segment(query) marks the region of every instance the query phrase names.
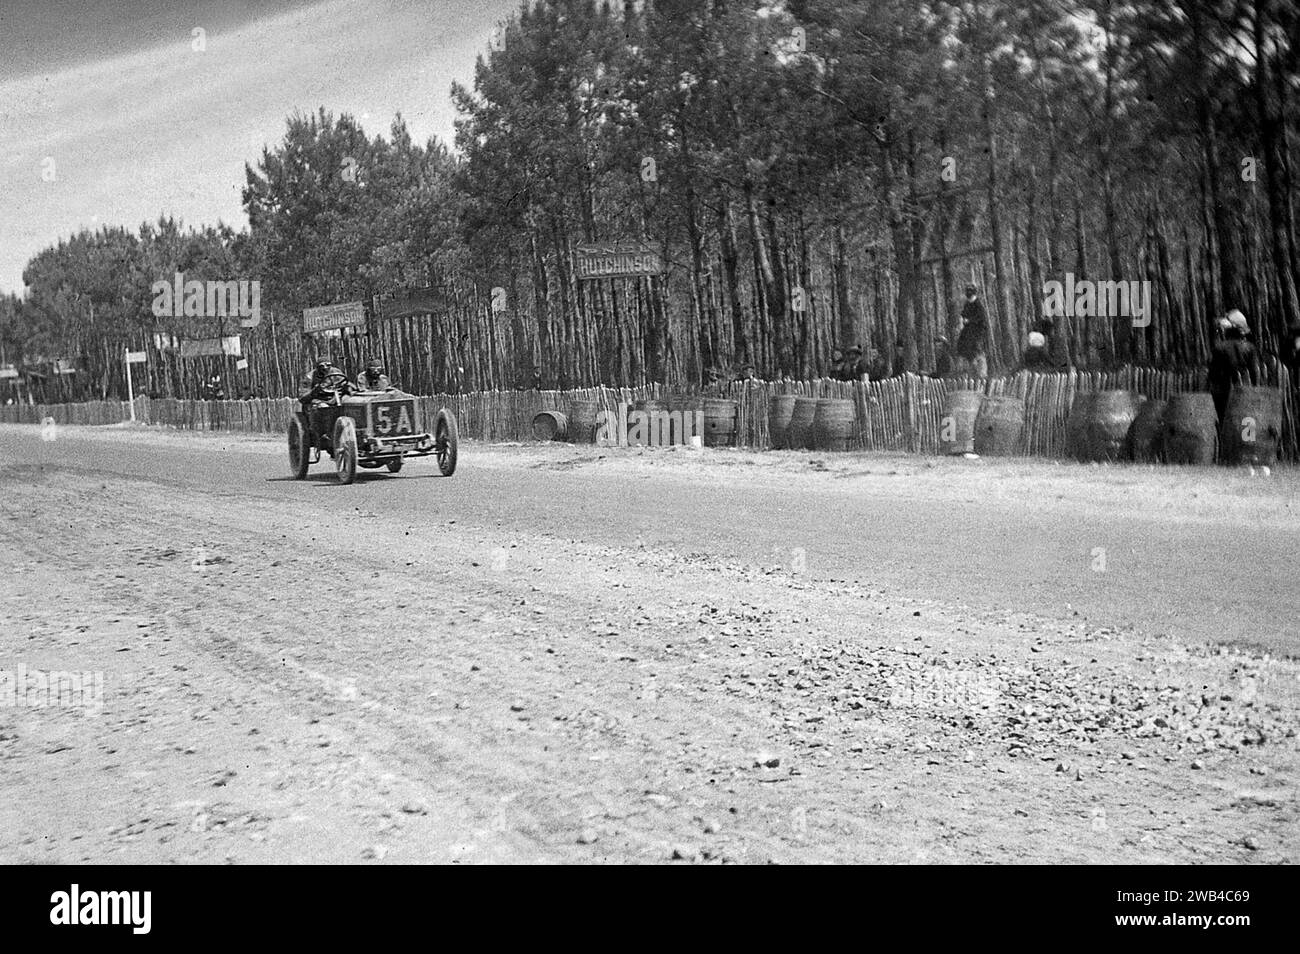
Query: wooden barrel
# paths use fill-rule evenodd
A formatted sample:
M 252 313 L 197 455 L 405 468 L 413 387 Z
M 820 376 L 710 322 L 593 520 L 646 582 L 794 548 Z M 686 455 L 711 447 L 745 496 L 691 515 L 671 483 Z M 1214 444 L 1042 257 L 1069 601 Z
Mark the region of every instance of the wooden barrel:
M 1075 395 L 1066 424 L 1066 451 L 1068 456 L 1080 461 L 1089 461 L 1088 436 L 1088 422 L 1097 392 L 1080 392 Z
M 1129 456 L 1135 461 L 1146 463 L 1159 462 L 1162 458 L 1162 436 L 1164 425 L 1164 417 L 1169 402 L 1163 400 L 1148 400 L 1142 405 L 1129 430 L 1128 437 Z
M 974 451 L 982 456 L 1011 456 L 1020 453 L 1025 411 L 1024 401 L 1018 398 L 1002 396 L 984 396 L 975 421 Z
M 1278 444 L 1282 430 L 1282 392 L 1272 387 L 1237 385 L 1230 392 L 1220 428 L 1220 443 L 1223 461 L 1228 464 L 1271 466 L 1277 461 Z
M 817 399 L 810 397 L 796 396 L 787 433 L 787 446 L 791 449 L 806 449 L 812 446 Z
M 567 438 L 575 443 L 590 444 L 595 441 L 595 435 L 599 417 L 600 405 L 598 401 L 585 399 L 575 399 L 570 402 L 569 410 L 566 416 L 567 420 Z
M 534 437 L 540 441 L 564 440 L 567 432 L 567 416 L 557 411 L 545 410 L 536 414 L 532 421 Z
M 955 390 L 947 393 L 940 425 L 940 454 L 957 455 L 974 452 L 976 422 L 981 405 L 982 397 L 980 392 L 971 390 Z
M 1127 438 L 1129 430 L 1139 410 L 1143 397 L 1127 390 L 1105 390 L 1096 393 L 1087 417 L 1087 459 L 1091 461 L 1118 461 L 1126 458 L 1128 445 Z
M 1166 406 L 1162 423 L 1161 443 L 1164 461 L 1171 464 L 1210 464 L 1214 462 L 1217 449 L 1217 417 L 1212 395 L 1207 392 L 1187 392 L 1172 395 Z
M 705 432 L 703 442 L 706 446 L 728 446 L 734 443 L 736 438 L 739 404 L 736 400 L 713 398 L 705 398 L 703 404 Z
M 796 400 L 795 395 L 777 395 L 770 398 L 768 412 L 769 446 L 774 449 L 784 449 L 788 447 L 789 431 Z
M 856 420 L 856 409 L 853 401 L 849 399 L 824 398 L 816 400 L 813 425 L 813 445 L 817 450 L 842 451 L 847 450 L 852 439 Z

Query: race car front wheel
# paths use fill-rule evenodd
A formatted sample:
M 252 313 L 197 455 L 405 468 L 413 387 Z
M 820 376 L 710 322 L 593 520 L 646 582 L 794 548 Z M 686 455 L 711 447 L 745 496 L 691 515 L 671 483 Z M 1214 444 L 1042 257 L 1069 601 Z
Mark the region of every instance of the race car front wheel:
M 357 473 L 358 447 L 354 421 L 347 417 L 340 417 L 336 424 L 333 437 L 333 454 L 340 484 L 348 485 L 354 482 Z
M 306 477 L 310 460 L 310 450 L 308 444 L 308 427 L 305 415 L 296 412 L 289 421 L 287 434 L 290 471 L 294 479 L 301 480 Z
M 456 468 L 458 445 L 458 431 L 456 419 L 449 409 L 441 409 L 438 414 L 435 429 L 435 451 L 440 471 L 446 477 L 452 476 Z

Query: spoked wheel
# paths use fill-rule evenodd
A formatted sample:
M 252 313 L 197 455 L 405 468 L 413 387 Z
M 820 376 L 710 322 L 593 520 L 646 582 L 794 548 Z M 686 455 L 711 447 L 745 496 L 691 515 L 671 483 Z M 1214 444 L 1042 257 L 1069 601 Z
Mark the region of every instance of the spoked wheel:
M 349 485 L 355 480 L 357 469 L 358 448 L 354 421 L 347 417 L 340 417 L 336 424 L 333 437 L 333 455 L 340 484 Z
M 308 445 L 308 427 L 305 415 L 299 412 L 290 419 L 287 433 L 289 456 L 290 471 L 294 479 L 301 480 L 306 477 L 310 460 L 310 449 Z
M 403 458 L 394 458 L 396 459 L 389 460 L 386 465 L 389 472 L 392 473 L 397 473 L 401 471 L 403 464 Z
M 458 441 L 458 427 L 454 416 L 448 409 L 443 409 L 438 414 L 435 432 L 435 451 L 440 470 L 443 476 L 452 476 L 456 468 Z

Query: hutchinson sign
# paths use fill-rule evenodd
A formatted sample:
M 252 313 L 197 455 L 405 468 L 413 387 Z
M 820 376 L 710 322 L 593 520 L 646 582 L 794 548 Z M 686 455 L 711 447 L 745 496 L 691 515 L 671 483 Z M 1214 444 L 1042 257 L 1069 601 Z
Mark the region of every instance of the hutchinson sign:
M 304 319 L 303 328 L 304 334 L 312 334 L 347 327 L 364 326 L 366 322 L 365 308 L 363 302 L 352 302 L 305 309 L 303 313 Z
M 663 263 L 659 254 L 649 243 L 638 241 L 622 241 L 610 243 L 594 243 L 579 245 L 575 247 L 577 275 L 580 281 L 610 278 L 636 278 L 660 275 L 663 271 Z

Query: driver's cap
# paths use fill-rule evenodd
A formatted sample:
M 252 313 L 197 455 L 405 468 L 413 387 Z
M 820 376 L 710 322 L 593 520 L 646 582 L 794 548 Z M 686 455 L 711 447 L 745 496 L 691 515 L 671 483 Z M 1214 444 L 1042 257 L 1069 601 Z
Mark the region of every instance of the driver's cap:
M 384 363 L 377 358 L 371 358 L 367 363 L 367 370 L 382 370 Z
M 315 361 L 316 365 L 332 365 L 333 363 L 332 357 L 328 354 L 317 354 Z

